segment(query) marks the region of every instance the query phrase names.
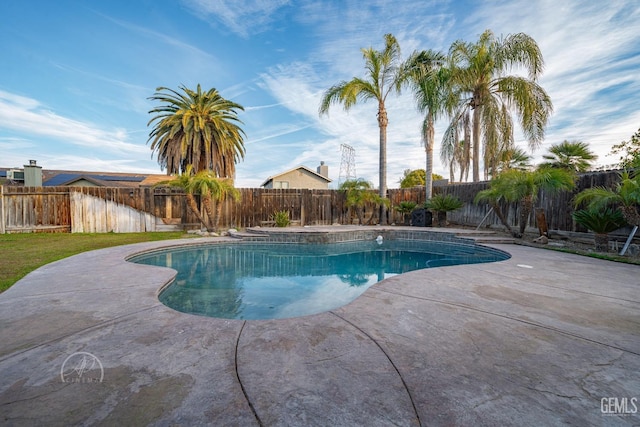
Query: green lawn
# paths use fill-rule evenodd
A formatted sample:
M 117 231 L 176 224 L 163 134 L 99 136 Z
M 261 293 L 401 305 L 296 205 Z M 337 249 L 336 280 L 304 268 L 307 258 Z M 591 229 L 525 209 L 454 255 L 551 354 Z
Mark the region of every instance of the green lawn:
M 82 252 L 114 246 L 143 242 L 183 238 L 193 236 L 182 232 L 146 232 L 144 233 L 111 233 L 89 234 L 47 233 L 0 234 L 0 292 L 6 290 L 25 275 L 41 266 Z

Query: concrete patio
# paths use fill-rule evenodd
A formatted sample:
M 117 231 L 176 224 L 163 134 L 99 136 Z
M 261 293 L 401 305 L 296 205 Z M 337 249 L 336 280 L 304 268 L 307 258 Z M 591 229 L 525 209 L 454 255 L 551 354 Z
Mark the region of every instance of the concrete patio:
M 416 426 L 593 425 L 640 425 L 640 365 L 640 267 L 518 245 L 491 244 L 513 255 L 509 260 L 493 263 L 435 268 L 398 275 L 375 285 L 350 304 L 327 313 L 291 319 L 254 321 L 214 319 L 176 312 L 157 301 L 158 291 L 174 277 L 173 270 L 129 263 L 124 258 L 134 253 L 165 246 L 206 241 L 223 242 L 228 237 L 137 244 L 84 253 L 37 269 L 0 296 L 0 423 L 4 425 L 144 425 L 173 426 L 222 425 Z M 84 376 L 63 380 L 70 364 L 83 361 Z

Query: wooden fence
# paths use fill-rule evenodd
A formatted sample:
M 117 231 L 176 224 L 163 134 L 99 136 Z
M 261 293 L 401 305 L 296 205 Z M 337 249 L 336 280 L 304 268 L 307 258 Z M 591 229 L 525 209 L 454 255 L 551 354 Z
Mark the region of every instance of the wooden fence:
M 0 233 L 29 232 L 122 232 L 166 230 L 172 228 L 191 229 L 201 227 L 196 217 L 188 208 L 186 198 L 182 190 L 162 187 L 147 188 L 59 187 L 14 187 L 0 186 Z M 336 190 L 321 190 L 245 188 L 240 190 L 240 202 L 227 201 L 223 204 L 220 228 L 243 228 L 270 224 L 274 212 L 285 210 L 289 212 L 290 219 L 299 225 L 351 224 L 356 216 L 346 208 L 344 194 Z M 613 186 L 620 177 L 616 171 L 581 174 L 575 191 L 552 195 L 541 192 L 535 205 L 545 210 L 549 228 L 555 230 L 576 231 L 571 215 L 573 211 L 572 198 L 579 191 L 594 186 Z M 475 227 L 483 221 L 485 226 L 500 225 L 499 221 L 486 204 L 474 204 L 473 200 L 478 191 L 487 188 L 488 182 L 475 183 L 457 183 L 433 189 L 436 194 L 452 194 L 465 202 L 464 207 L 448 214 L 449 222 Z M 425 201 L 424 187 L 389 190 L 389 223 L 402 224 L 402 215 L 393 208 L 403 201 L 414 201 L 420 204 Z M 503 205 L 510 224 L 517 225 L 518 208 L 516 203 Z M 365 206 L 365 221 L 378 222 L 378 210 L 373 206 Z M 536 227 L 535 220 L 532 215 L 528 227 Z
M 575 189 L 570 192 L 561 192 L 557 194 L 550 194 L 541 190 L 533 207 L 544 209 L 549 230 L 576 231 L 587 231 L 583 229 L 576 229 L 576 224 L 572 217 L 574 210 L 573 199 L 575 195 L 585 189 L 597 186 L 612 188 L 619 180 L 619 171 L 607 171 L 581 174 L 578 178 Z M 434 189 L 436 193 L 451 194 L 457 197 L 466 204 L 460 209 L 448 214 L 449 221 L 459 224 L 471 226 L 478 226 L 488 214 L 483 224 L 487 226 L 500 226 L 500 221 L 487 204 L 475 204 L 474 199 L 477 193 L 482 190 L 488 188 L 488 182 L 480 182 L 478 183 L 459 183 Z M 502 208 L 510 225 L 518 225 L 519 208 L 517 203 L 502 203 Z M 527 227 L 536 229 L 535 215 L 531 215 Z

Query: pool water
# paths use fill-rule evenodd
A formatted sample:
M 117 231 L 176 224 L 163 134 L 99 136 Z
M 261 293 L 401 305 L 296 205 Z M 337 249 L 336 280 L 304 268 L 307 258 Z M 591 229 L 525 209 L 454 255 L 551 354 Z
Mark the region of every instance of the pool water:
M 172 268 L 178 271 L 174 282 L 160 293 L 160 302 L 178 311 L 211 317 L 233 319 L 271 319 L 297 317 L 328 311 L 347 304 L 359 296 L 370 286 L 386 278 L 413 270 L 463 264 L 491 262 L 507 259 L 509 255 L 501 251 L 476 245 L 465 245 L 441 242 L 388 240 L 383 242 L 367 241 L 328 244 L 288 243 L 230 243 L 178 248 L 136 256 L 131 261 L 138 263 Z

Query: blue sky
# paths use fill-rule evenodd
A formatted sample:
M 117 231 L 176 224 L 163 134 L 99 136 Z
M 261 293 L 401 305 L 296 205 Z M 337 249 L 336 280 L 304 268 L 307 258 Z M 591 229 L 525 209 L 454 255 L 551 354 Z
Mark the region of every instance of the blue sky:
M 382 48 L 384 33 L 394 33 L 405 57 L 417 48 L 447 51 L 454 40 L 475 41 L 486 28 L 500 36 L 523 31 L 539 42 L 547 66 L 540 82 L 552 98 L 554 109 L 543 145 L 533 153 L 538 161 L 548 146 L 567 140 L 584 140 L 599 157 L 600 166 L 615 163 L 617 159 L 608 155 L 613 144 L 629 139 L 640 127 L 640 4 L 636 1 L 585 2 L 580 0 L 438 1 L 374 0 L 370 1 L 262 0 L 75 0 L 5 0 L 0 3 L 0 53 L 0 167 L 16 167 L 36 158 L 44 169 L 162 173 L 147 143 L 152 102 L 148 99 L 158 86 L 217 88 L 223 96 L 246 107 L 240 115 L 246 135 L 246 159 L 237 165 L 237 187 L 257 187 L 271 175 L 302 165 L 315 169 L 322 160 L 329 166 L 330 178 L 337 182 L 340 168 L 340 145 L 345 142 L 355 148 L 356 175 L 378 184 L 378 133 L 375 102 L 360 104 L 346 113 L 336 104 L 327 116 L 318 116 L 318 105 L 323 92 L 335 83 L 364 75 L 361 47 Z M 405 169 L 424 168 L 424 150 L 420 142 L 421 119 L 408 92 L 388 99 L 388 187 L 396 187 Z M 449 171 L 440 164 L 438 145 L 447 122 L 437 122 L 436 172 L 447 177 Z M 515 138 L 524 149 L 527 145 L 518 131 Z

